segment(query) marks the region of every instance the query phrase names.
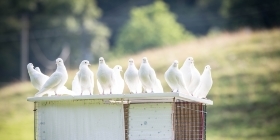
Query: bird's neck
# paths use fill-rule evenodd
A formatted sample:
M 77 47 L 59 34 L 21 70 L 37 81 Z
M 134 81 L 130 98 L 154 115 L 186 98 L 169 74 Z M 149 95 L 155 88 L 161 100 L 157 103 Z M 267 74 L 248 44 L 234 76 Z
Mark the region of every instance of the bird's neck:
M 150 67 L 149 63 L 144 63 L 143 66 L 147 66 Z
M 130 68 L 135 69 L 137 69 L 135 65 L 130 65 Z
M 88 67 L 87 66 L 84 66 L 80 67 L 80 70 L 83 71 L 87 71 L 88 69 Z
M 65 67 L 66 66 L 59 66 L 61 65 L 57 66 L 57 69 L 55 70 L 59 71 L 63 71 L 67 73 L 67 71 Z

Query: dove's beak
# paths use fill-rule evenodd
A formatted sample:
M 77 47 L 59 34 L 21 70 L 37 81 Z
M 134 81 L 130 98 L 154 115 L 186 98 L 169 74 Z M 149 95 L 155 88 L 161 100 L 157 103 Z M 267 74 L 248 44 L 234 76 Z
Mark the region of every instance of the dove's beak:
M 92 64 L 87 64 L 90 66 Z

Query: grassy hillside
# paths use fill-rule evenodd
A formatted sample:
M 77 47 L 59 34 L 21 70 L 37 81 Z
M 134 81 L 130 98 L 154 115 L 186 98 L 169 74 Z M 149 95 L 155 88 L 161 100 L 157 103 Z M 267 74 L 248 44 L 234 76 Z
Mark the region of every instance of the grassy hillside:
M 155 70 L 164 87 L 164 91 L 170 91 L 164 79 L 163 74 L 174 60 L 178 59 L 180 67 L 188 56 L 194 57 L 195 65 L 201 73 L 205 65 L 208 64 L 212 67 L 212 75 L 214 83 L 208 97 L 214 101 L 214 106 L 208 106 L 207 121 L 207 140 L 239 140 L 253 139 L 257 140 L 266 139 L 280 139 L 280 122 L 279 118 L 280 114 L 280 51 L 280 29 L 253 32 L 247 31 L 242 31 L 235 33 L 224 33 L 219 35 L 206 37 L 189 42 L 163 48 L 146 51 L 135 55 L 128 56 L 108 62 L 109 67 L 119 64 L 126 70 L 128 58 L 133 58 L 138 68 L 143 56 L 148 57 L 150 63 Z M 29 82 L 24 83 L 15 83 L 0 89 L 0 135 L 1 139 L 18 140 L 28 140 L 33 139 L 33 104 L 26 101 L 26 97 L 34 95 L 36 91 Z M 69 89 L 76 70 L 69 72 L 70 76 L 67 85 Z M 95 64 L 92 69 L 96 74 L 97 67 Z M 98 93 L 96 87 L 94 92 Z

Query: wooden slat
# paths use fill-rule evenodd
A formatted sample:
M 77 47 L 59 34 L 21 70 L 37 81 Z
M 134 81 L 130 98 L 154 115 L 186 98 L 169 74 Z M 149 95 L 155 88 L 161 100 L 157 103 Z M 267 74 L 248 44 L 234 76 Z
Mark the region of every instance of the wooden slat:
M 129 140 L 129 104 L 125 104 L 123 105 L 124 111 L 124 115 L 125 129 L 125 140 Z

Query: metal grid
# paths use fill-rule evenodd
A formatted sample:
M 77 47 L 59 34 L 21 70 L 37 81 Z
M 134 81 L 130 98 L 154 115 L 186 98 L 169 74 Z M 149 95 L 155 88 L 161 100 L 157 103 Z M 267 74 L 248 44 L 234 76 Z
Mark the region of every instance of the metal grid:
M 177 100 L 175 103 L 174 114 L 173 118 L 174 120 L 175 140 L 206 140 L 206 105 L 204 105 L 200 103 L 194 103 Z

